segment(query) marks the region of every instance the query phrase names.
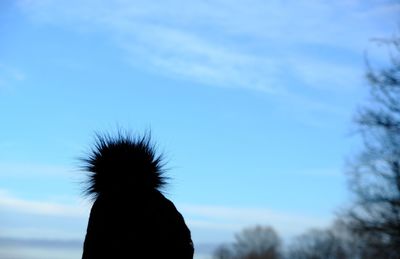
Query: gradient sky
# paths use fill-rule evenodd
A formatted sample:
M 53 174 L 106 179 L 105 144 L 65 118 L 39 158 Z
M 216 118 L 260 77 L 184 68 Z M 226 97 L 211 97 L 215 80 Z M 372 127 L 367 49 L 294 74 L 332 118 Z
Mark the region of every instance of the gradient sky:
M 311 227 L 328 226 L 338 209 L 349 201 L 344 172 L 347 158 L 357 150 L 358 140 L 352 134 L 351 121 L 357 106 L 366 100 L 364 75 L 366 54 L 377 63 L 381 62 L 383 50 L 370 40 L 394 35 L 398 30 L 400 5 L 394 1 L 354 0 L 332 1 L 315 0 L 289 1 L 234 1 L 228 0 L 206 1 L 168 1 L 22 0 L 2 0 L 0 6 L 0 237 L 10 238 L 83 239 L 90 202 L 81 198 L 82 178 L 77 159 L 89 149 L 96 131 L 116 132 L 120 128 L 141 134 L 151 128 L 153 139 L 168 161 L 170 183 L 165 195 L 173 200 L 191 228 L 195 244 L 231 241 L 234 233 L 247 226 L 261 224 L 273 226 L 283 238 L 289 238 Z

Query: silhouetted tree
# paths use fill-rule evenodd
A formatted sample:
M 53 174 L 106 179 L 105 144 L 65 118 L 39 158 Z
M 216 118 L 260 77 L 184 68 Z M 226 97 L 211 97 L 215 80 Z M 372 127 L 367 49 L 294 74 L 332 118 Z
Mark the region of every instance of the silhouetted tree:
M 230 246 L 224 245 L 219 247 L 214 253 L 214 258 L 223 259 L 276 259 L 280 258 L 280 252 L 279 252 L 281 243 L 280 239 L 278 235 L 273 228 L 269 227 L 257 226 L 256 227 L 246 228 L 239 233 L 235 234 L 235 241 Z
M 218 246 L 214 252 L 214 256 L 212 256 L 216 259 L 232 259 L 234 258 L 234 254 L 231 246 L 227 245 L 228 244 L 225 244 Z
M 359 239 L 355 239 L 352 233 L 341 220 L 337 220 L 330 228 L 324 229 L 313 229 L 294 238 L 293 242 L 289 245 L 286 258 L 291 259 L 367 259 L 363 257 L 364 253 L 360 244 Z
M 380 41 L 390 50 L 390 60 L 389 65 L 378 70 L 373 68 L 368 63 L 367 77 L 370 90 L 370 102 L 358 111 L 355 122 L 364 141 L 364 147 L 352 163 L 348 172 L 350 187 L 355 199 L 354 204 L 345 214 L 348 226 L 359 239 L 365 242 L 371 257 L 380 258 L 400 258 L 400 138 L 400 37 L 392 40 Z
M 289 257 L 287 258 L 296 259 L 347 259 L 346 254 L 342 243 L 340 239 L 336 237 L 330 229 L 324 230 L 313 229 L 304 234 L 297 237 L 293 242 L 290 248 Z

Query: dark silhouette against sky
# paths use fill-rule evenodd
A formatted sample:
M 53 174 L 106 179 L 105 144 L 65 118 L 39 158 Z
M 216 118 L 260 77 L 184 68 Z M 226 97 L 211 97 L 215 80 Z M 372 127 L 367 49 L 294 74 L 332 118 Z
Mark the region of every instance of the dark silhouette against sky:
M 182 216 L 177 210 L 172 202 L 163 196 L 159 189 L 166 183 L 163 174 L 163 164 L 161 156 L 157 156 L 148 136 L 137 138 L 120 134 L 116 137 L 106 136 L 97 136 L 96 143 L 88 158 L 84 159 L 84 168 L 89 174 L 89 178 L 86 193 L 95 199 L 90 215 L 86 237 L 84 244 L 83 259 L 118 258 L 164 258 L 193 258 L 194 250 L 190 232 Z

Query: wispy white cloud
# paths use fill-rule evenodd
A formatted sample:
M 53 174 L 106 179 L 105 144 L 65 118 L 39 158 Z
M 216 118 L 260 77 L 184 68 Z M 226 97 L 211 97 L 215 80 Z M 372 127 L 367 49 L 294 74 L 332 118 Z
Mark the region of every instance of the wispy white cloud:
M 88 205 L 84 206 L 84 202 L 78 202 L 73 205 L 67 205 L 53 202 L 43 201 L 29 200 L 20 198 L 13 195 L 7 191 L 0 189 L 0 207 L 4 210 L 11 211 L 28 214 L 43 215 L 55 216 L 70 217 L 86 217 L 88 214 Z
M 23 239 L 29 238 L 34 239 L 45 239 L 50 240 L 54 239 L 71 240 L 75 239 L 78 240 L 82 240 L 84 237 L 86 228 L 79 229 L 79 227 L 68 225 L 62 225 L 63 222 L 56 227 L 54 226 L 49 226 L 40 222 L 30 221 L 31 226 L 25 226 L 30 223 L 21 222 L 20 226 L 7 226 L 3 223 L 0 227 L 1 235 L 0 233 L 0 238 Z M 88 223 L 84 219 L 83 218 L 84 224 Z M 31 213 L 27 215 L 32 215 Z
M 232 233 L 239 231 L 246 226 L 260 224 L 270 225 L 277 229 L 283 236 L 288 237 L 300 233 L 306 229 L 312 227 L 323 227 L 328 225 L 331 219 L 330 217 L 316 216 L 293 212 L 284 212 L 261 208 L 234 207 L 224 206 L 217 206 L 190 204 L 178 204 L 178 208 L 184 215 L 189 226 L 194 229 L 220 231 Z M 53 202 L 20 198 L 5 190 L 0 189 L 0 207 L 3 214 L 21 213 L 27 215 L 38 215 L 56 217 L 84 219 L 88 218 L 90 207 L 89 203 L 78 199 L 74 204 L 66 204 L 62 202 Z M 26 235 L 29 233 L 29 226 L 25 226 L 23 229 L 13 228 L 7 230 L 8 236 L 14 236 L 18 237 L 20 232 Z M 51 229 L 46 231 L 52 236 L 60 234 L 58 230 Z M 37 229 L 33 228 L 30 232 L 37 233 Z
M 7 163 L 0 161 L 0 176 L 4 177 L 23 178 L 36 178 L 41 176 L 48 177 L 54 176 L 57 177 L 67 177 L 71 176 L 72 169 L 65 167 L 57 165 L 47 165 L 27 163 L 28 162 L 11 163 L 9 162 Z
M 365 50 L 371 47 L 370 38 L 390 36 L 397 28 L 397 20 L 400 4 L 390 0 L 380 1 L 345 0 L 337 1 L 310 0 L 292 1 L 264 1 L 260 0 L 240 1 L 221 0 L 213 1 L 196 1 L 168 0 L 160 2 L 118 0 L 109 2 L 90 0 L 18 0 L 21 10 L 35 22 L 65 27 L 80 33 L 99 33 L 105 35 L 119 48 L 124 50 L 124 59 L 134 66 L 165 76 L 212 86 L 247 89 L 263 93 L 277 101 L 277 108 L 287 113 L 293 114 L 292 107 L 296 107 L 293 119 L 315 127 L 325 127 L 327 118 L 345 118 L 354 107 L 354 101 L 358 96 L 363 79 L 363 55 Z
M 279 211 L 263 208 L 254 208 L 238 207 L 220 206 L 198 205 L 183 204 L 179 207 L 185 215 L 188 220 L 188 224 L 192 227 L 197 228 L 220 230 L 235 232 L 239 231 L 245 227 L 259 224 L 272 226 L 278 230 L 280 234 L 286 237 L 292 236 L 300 233 L 311 227 L 325 227 L 329 225 L 331 220 L 330 216 L 325 217 L 318 215 L 305 215 L 301 213 Z
M 330 48 L 333 56 L 345 53 L 359 58 L 369 38 L 387 34 L 395 25 L 394 17 L 400 5 L 385 1 L 379 3 L 372 1 L 342 1 L 328 2 L 319 0 L 286 2 L 253 0 L 244 2 L 222 0 L 189 2 L 174 0 L 152 3 L 145 1 L 132 1 L 120 0 L 106 3 L 90 0 L 81 1 L 43 0 L 36 1 L 20 0 L 20 5 L 35 21 L 63 25 L 71 25 L 81 31 L 101 31 L 110 34 L 118 44 L 130 53 L 129 60 L 134 63 L 165 74 L 187 78 L 209 84 L 228 87 L 238 87 L 259 90 L 274 94 L 287 91 L 296 86 L 284 79 L 292 73 L 299 78 L 300 82 L 323 91 L 337 91 L 353 83 L 355 66 L 347 61 L 331 60 L 322 57 L 308 58 L 320 52 L 319 48 Z
M 29 198 L 22 197 L 6 189 L 0 189 L 0 210 L 1 214 L 0 227 L 0 238 L 20 238 L 57 239 L 81 239 L 84 237 L 90 206 L 88 202 L 75 197 L 68 199 L 57 198 L 51 197 L 47 199 Z

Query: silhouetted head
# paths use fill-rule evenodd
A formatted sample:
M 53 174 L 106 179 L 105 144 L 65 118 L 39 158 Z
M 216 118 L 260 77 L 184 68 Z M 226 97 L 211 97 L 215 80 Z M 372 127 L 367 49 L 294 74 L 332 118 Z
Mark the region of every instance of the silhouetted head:
M 165 177 L 163 177 L 163 165 L 161 156 L 156 154 L 155 147 L 151 143 L 149 134 L 137 137 L 127 134 L 120 133 L 115 136 L 105 135 L 97 135 L 94 145 L 87 158 L 82 159 L 84 163 L 83 168 L 88 174 L 86 194 L 95 198 L 90 214 L 83 250 L 82 259 L 135 258 L 144 254 L 146 258 L 185 258 L 192 259 L 194 250 L 190 232 L 182 216 L 171 201 L 166 198 L 160 191 L 165 183 Z
M 105 134 L 103 135 L 97 134 L 94 145 L 87 158 L 82 159 L 84 163 L 83 168 L 89 175 L 85 192 L 88 195 L 93 197 L 120 194 L 125 196 L 130 193 L 135 194 L 142 192 L 159 191 L 165 183 L 165 177 L 163 177 L 163 164 L 161 155 L 156 155 L 156 151 L 154 146 L 151 142 L 150 135 L 146 134 L 140 137 L 134 137 L 128 134 L 124 135 L 120 133 L 115 137 Z

